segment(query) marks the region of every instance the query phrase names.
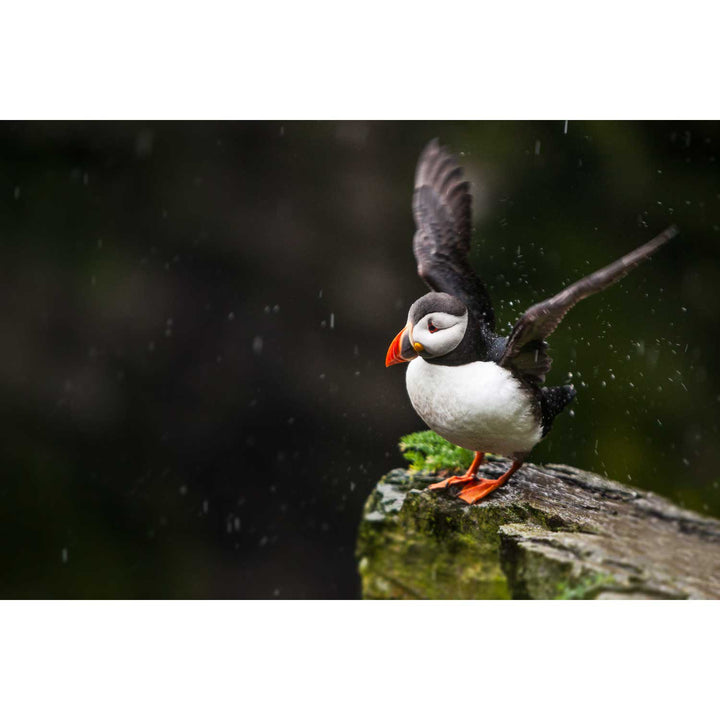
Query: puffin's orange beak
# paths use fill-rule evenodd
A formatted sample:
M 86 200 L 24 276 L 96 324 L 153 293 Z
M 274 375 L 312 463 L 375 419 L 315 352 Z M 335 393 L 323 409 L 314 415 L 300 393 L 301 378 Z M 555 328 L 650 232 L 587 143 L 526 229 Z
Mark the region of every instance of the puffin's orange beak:
M 417 357 L 417 353 L 414 349 L 411 340 L 412 325 L 408 324 L 396 336 L 393 340 L 388 350 L 386 357 L 386 367 L 396 364 L 407 362 Z

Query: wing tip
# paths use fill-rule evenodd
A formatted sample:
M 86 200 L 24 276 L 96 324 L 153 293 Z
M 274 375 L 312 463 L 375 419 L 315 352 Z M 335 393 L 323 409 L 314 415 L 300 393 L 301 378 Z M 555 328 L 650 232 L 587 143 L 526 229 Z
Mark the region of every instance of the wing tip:
M 634 266 L 653 255 L 662 247 L 680 234 L 680 230 L 676 224 L 672 224 L 663 231 L 624 257 L 623 259 L 627 261 L 629 265 Z
M 434 185 L 441 181 L 441 177 L 438 177 L 439 169 L 446 165 L 448 166 L 442 174 L 446 174 L 451 170 L 457 169 L 462 175 L 463 169 L 460 165 L 456 156 L 452 154 L 448 147 L 441 145 L 439 139 L 436 137 L 429 141 L 421 152 L 417 164 L 415 176 L 415 187 L 416 189 L 424 185 Z
M 660 234 L 664 241 L 664 242 L 668 242 L 676 237 L 680 234 L 680 230 L 677 224 L 673 223 Z

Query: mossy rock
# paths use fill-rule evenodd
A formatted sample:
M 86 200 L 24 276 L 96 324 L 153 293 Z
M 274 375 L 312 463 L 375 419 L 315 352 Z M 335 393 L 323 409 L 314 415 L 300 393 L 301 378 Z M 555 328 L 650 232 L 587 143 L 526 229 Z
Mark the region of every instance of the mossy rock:
M 358 538 L 357 552 L 364 598 L 500 599 L 505 598 L 569 599 L 616 598 L 720 598 L 720 522 L 684 510 L 655 495 L 567 466 L 526 464 L 506 484 L 475 506 L 468 506 L 450 491 L 430 492 L 425 488 L 441 476 L 423 471 L 393 470 L 382 478 L 367 500 Z M 481 475 L 496 478 L 509 467 L 509 461 L 496 458 L 481 468 Z

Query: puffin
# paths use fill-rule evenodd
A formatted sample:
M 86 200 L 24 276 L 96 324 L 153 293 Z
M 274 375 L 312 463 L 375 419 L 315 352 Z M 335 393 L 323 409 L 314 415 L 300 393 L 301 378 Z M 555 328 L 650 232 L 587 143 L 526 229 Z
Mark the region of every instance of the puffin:
M 609 265 L 569 285 L 551 297 L 531 306 L 521 315 L 506 338 L 496 333 L 495 313 L 486 287 L 469 262 L 472 230 L 470 186 L 456 158 L 434 138 L 422 151 L 417 165 L 412 206 L 416 229 L 412 244 L 419 276 L 431 290 L 411 305 L 404 328 L 394 338 L 386 354 L 386 367 L 407 362 L 406 387 L 413 409 L 430 428 L 449 442 L 476 453 L 466 473 L 429 485 L 429 490 L 461 489 L 456 497 L 473 505 L 504 484 L 521 467 L 534 447 L 548 434 L 557 415 L 574 399 L 576 392 L 572 385 L 544 386 L 551 364 L 547 339 L 576 303 L 614 284 L 679 233 L 674 225 Z M 496 480 L 475 476 L 488 451 L 511 458 L 511 467 Z

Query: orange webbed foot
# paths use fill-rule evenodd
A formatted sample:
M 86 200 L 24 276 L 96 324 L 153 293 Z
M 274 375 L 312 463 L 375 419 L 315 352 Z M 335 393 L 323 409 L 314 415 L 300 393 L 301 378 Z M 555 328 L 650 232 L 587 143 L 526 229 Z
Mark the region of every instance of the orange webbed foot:
M 460 484 L 465 484 L 475 480 L 475 474 L 479 466 L 483 461 L 484 457 L 484 453 L 476 452 L 475 456 L 471 465 L 467 472 L 462 476 L 453 476 L 441 481 L 428 486 L 428 490 L 438 490 L 445 489 L 448 487 Z
M 440 490 L 454 485 L 467 483 L 471 482 L 475 479 L 473 475 L 464 475 L 462 476 L 453 476 L 441 481 L 428 486 L 428 490 Z
M 456 496 L 469 504 L 474 504 L 495 490 L 504 483 L 499 480 L 495 480 L 480 478 L 471 483 Z
M 469 484 L 456 496 L 469 504 L 474 504 L 495 490 L 506 482 L 522 465 L 522 460 L 515 460 L 508 471 L 495 480 L 484 478 L 480 478 Z

